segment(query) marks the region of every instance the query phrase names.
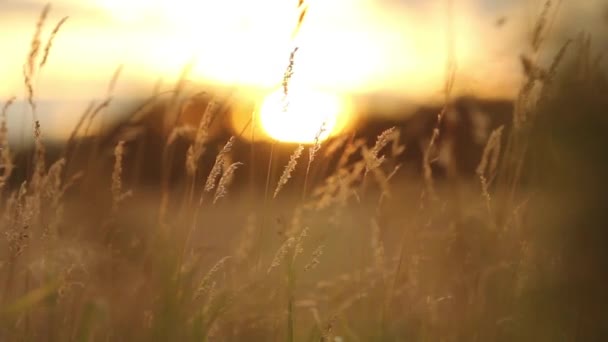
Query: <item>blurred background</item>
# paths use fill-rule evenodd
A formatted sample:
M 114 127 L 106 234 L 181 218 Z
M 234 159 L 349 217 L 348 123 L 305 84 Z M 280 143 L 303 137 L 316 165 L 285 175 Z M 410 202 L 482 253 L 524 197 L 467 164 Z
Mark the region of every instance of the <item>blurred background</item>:
M 453 1 L 451 9 L 442 1 L 398 0 L 358 0 L 308 1 L 306 18 L 296 37 L 292 35 L 298 16 L 297 1 L 271 0 L 250 1 L 240 0 L 206 1 L 170 0 L 55 0 L 41 38 L 45 39 L 55 23 L 65 16 L 69 18 L 55 39 L 48 63 L 34 81 L 40 121 L 47 139 L 62 140 L 71 132 L 90 100 L 103 100 L 114 71 L 122 65 L 106 120 L 113 120 L 125 115 L 127 108 L 157 92 L 173 88 L 185 68 L 188 89 L 229 92 L 239 102 L 268 107 L 268 96 L 279 90 L 292 48 L 299 48 L 290 85 L 300 93 L 298 103 L 314 103 L 314 108 L 301 108 L 293 112 L 320 112 L 335 118 L 336 132 L 358 118 L 378 117 L 405 118 L 421 107 L 440 103 L 443 99 L 443 86 L 446 76 L 446 56 L 451 43 L 457 68 L 453 96 L 467 96 L 482 99 L 513 99 L 522 79 L 520 55 L 526 53 L 537 15 L 542 11 L 543 1 L 509 1 L 467 0 Z M 0 64 L 0 98 L 18 97 L 17 105 L 8 119 L 11 139 L 21 139 L 31 133 L 31 116 L 26 113 L 22 72 L 39 14 L 46 2 L 41 0 L 1 0 L 0 5 L 0 45 L 4 51 Z M 582 30 L 594 33 L 595 48 L 605 49 L 608 29 L 608 5 L 602 0 L 562 1 L 552 7 L 551 32 L 539 58 L 550 60 L 565 38 L 573 38 Z M 243 117 L 231 121 L 227 128 L 241 131 L 250 115 L 249 107 Z M 311 122 L 307 136 L 290 140 L 310 140 L 318 129 L 319 121 Z M 287 120 L 301 131 L 303 121 L 294 119 L 305 115 L 296 113 Z M 285 131 L 285 123 L 269 135 Z M 265 133 L 274 129 L 262 123 Z M 261 114 L 272 117 L 272 108 Z

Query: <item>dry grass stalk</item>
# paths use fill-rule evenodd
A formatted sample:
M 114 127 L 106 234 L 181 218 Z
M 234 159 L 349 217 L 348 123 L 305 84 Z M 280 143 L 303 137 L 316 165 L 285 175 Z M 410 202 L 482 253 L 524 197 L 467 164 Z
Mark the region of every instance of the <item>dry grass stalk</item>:
M 337 169 L 341 169 L 347 165 L 351 156 L 352 156 L 360 149 L 365 145 L 365 140 L 360 138 L 351 142 L 347 145 L 340 158 L 338 162 Z
M 547 73 L 547 77 L 546 81 L 551 82 L 555 76 L 558 68 L 567 52 L 569 47 L 572 42 L 571 40 L 567 40 L 562 46 L 556 55 L 552 63 L 549 68 Z
M 339 150 L 344 147 L 344 146 L 348 140 L 349 140 L 350 136 L 345 134 L 342 134 L 336 138 L 331 140 L 327 145 L 323 154 L 325 158 L 329 157 L 333 155 Z
M 514 112 L 513 117 L 513 123 L 515 130 L 521 129 L 528 120 L 530 114 L 533 110 L 533 101 L 530 100 L 536 81 L 537 80 L 529 76 L 519 91 L 515 104 Z
M 213 202 L 214 204 L 220 199 L 226 196 L 228 191 L 227 188 L 231 183 L 233 179 L 234 173 L 239 166 L 244 164 L 240 162 L 236 162 L 228 166 L 223 173 L 222 177 L 221 177 L 217 187 Z
M 46 65 L 54 40 L 62 26 L 63 26 L 68 19 L 69 17 L 66 16 L 61 19 L 56 25 L 51 34 L 45 46 L 44 51 L 43 57 L 39 65 L 39 69 L 41 69 Z
M 172 94 L 167 105 L 162 126 L 164 131 L 165 128 L 178 126 L 179 120 L 182 113 L 179 109 L 179 104 L 183 93 L 188 82 L 188 76 L 194 66 L 194 62 L 193 60 L 183 66 L 179 77 L 173 88 L 169 93 Z M 171 164 L 173 156 L 169 148 L 170 145 L 166 144 L 165 145 L 162 158 L 164 164 Z M 163 175 L 163 179 L 167 179 L 169 171 L 167 165 L 162 169 Z M 169 200 L 163 197 L 163 201 L 167 201 Z M 168 196 L 165 192 L 164 196 Z
M 335 336 L 334 332 L 333 332 L 336 319 L 336 317 L 335 316 L 328 320 L 328 321 L 324 329 L 323 330 L 322 336 L 320 340 L 322 342 L 330 342 L 335 341 Z
M 547 77 L 547 73 L 544 69 L 539 66 L 529 57 L 523 54 L 520 58 L 525 76 L 530 80 L 537 81 L 544 81 Z
M 42 199 L 42 204 L 51 211 L 52 218 L 42 235 L 48 235 L 50 233 L 55 234 L 63 215 L 63 206 L 62 199 L 66 189 L 64 185 L 62 185 L 62 173 L 66 163 L 66 159 L 62 158 L 51 165 L 42 183 L 40 195 Z
M 504 126 L 500 126 L 491 133 L 489 137 L 483 152 L 481 161 L 476 170 L 476 173 L 481 176 L 484 175 L 488 176 L 489 178 L 494 177 L 497 167 L 500 155 L 502 133 L 504 129 Z
M 41 43 L 40 37 L 51 7 L 48 3 L 43 9 L 39 17 L 33 37 L 31 42 L 27 60 L 23 68 L 24 81 L 27 91 L 27 99 L 31 109 L 34 122 L 34 138 L 35 144 L 34 167 L 34 172 L 31 183 L 34 189 L 38 189 L 45 172 L 45 165 L 44 160 L 45 150 L 41 138 L 40 122 L 38 120 L 36 110 L 36 104 L 34 100 L 34 78 L 39 70 L 36 61 L 40 53 Z M 47 57 L 50 50 L 50 44 L 45 54 Z
M 371 171 L 377 183 L 379 184 L 382 191 L 381 200 L 385 197 L 391 197 L 391 193 L 389 183 L 389 178 L 380 167 L 386 161 L 386 155 L 379 156 L 380 152 L 391 143 L 391 148 L 390 155 L 395 157 L 402 153 L 405 148 L 399 144 L 400 131 L 393 127 L 386 130 L 378 136 L 375 144 L 371 150 L 364 146 L 362 146 L 362 154 L 365 164 L 365 169 L 364 178 Z
M 2 172 L 0 176 L 0 191 L 4 188 L 14 169 L 14 166 L 10 150 L 8 139 L 7 116 L 8 111 L 9 107 L 13 104 L 16 99 L 15 97 L 11 97 L 4 105 L 1 112 L 0 119 L 0 159 Z
M 318 131 L 315 136 L 314 143 L 309 149 L 309 159 L 307 169 L 307 173 L 309 172 L 310 168 L 311 165 L 314 160 L 317 153 L 320 150 L 321 146 L 321 137 L 327 130 L 327 125 L 326 121 L 323 121 Z
M 423 176 L 425 184 L 425 189 L 422 195 L 428 194 L 432 200 L 438 200 L 434 185 L 431 164 L 431 154 L 434 150 L 436 142 L 440 134 L 440 129 L 443 119 L 450 109 L 451 94 L 456 80 L 456 75 L 457 63 L 455 50 L 454 27 L 454 21 L 453 2 L 448 0 L 448 6 L 446 14 L 448 27 L 446 41 L 446 78 L 444 84 L 444 106 L 437 116 L 437 119 L 428 145 L 423 154 Z
M 204 145 L 207 143 L 209 135 L 209 130 L 216 111 L 217 103 L 213 100 L 208 103 L 205 111 L 202 116 L 197 129 L 194 143 L 189 148 L 187 153 L 186 166 L 187 171 L 190 176 L 194 176 L 198 167 L 198 163 L 205 150 Z
M 378 136 L 375 145 L 368 152 L 363 155 L 367 154 L 366 163 L 366 173 L 375 169 L 379 167 L 385 160 L 385 156 L 379 156 L 379 154 L 383 148 L 387 146 L 391 142 L 395 141 L 399 136 L 399 131 L 395 127 L 391 127 L 383 132 Z M 364 151 L 367 151 L 365 148 Z
M 189 140 L 194 140 L 194 138 L 196 133 L 196 129 L 191 125 L 187 124 L 179 126 L 173 128 L 168 136 L 166 144 L 170 145 L 174 144 L 177 139 L 181 137 L 185 138 Z
M 207 316 L 208 315 L 209 315 L 212 309 L 212 305 L 217 295 L 218 290 L 217 289 L 217 283 L 218 282 L 214 281 L 209 285 L 209 288 L 207 292 L 207 297 L 203 306 L 203 314 Z M 215 325 L 213 322 L 212 325 L 209 329 L 208 335 L 212 335 L 211 331 Z
M 195 299 L 202 297 L 205 293 L 209 292 L 212 287 L 212 280 L 216 273 L 218 273 L 225 265 L 228 260 L 233 257 L 229 256 L 225 256 L 216 263 L 207 273 L 203 278 L 196 291 L 194 295 Z
M 283 110 L 286 111 L 288 105 L 289 85 L 294 73 L 293 69 L 295 64 L 295 56 L 299 48 L 295 47 L 290 53 L 289 62 L 287 67 L 284 73 L 282 82 L 283 96 L 284 106 Z
M 309 232 L 309 228 L 305 227 L 301 232 L 297 239 L 295 244 L 292 262 L 295 261 L 296 257 L 304 251 L 303 247 L 303 243 Z
M 59 198 L 62 193 L 62 181 L 61 176 L 63 168 L 65 167 L 66 161 L 63 157 L 51 165 L 46 175 L 42 185 L 42 196 L 46 198 L 51 200 L 50 202 L 55 204 L 58 202 Z
M 83 174 L 82 172 L 79 172 L 70 177 L 67 182 L 64 183 L 58 192 L 54 195 L 52 200 L 53 206 L 55 212 L 53 218 L 49 224 L 49 232 L 56 234 L 58 227 L 60 223 L 63 218 L 64 207 L 64 203 L 63 199 L 65 194 L 68 189 L 72 188 L 77 181 L 82 178 Z M 65 162 L 62 168 L 62 170 L 65 166 Z
M 106 98 L 91 111 L 89 112 L 87 125 L 84 131 L 84 136 L 88 135 L 91 127 L 96 117 L 110 106 L 113 100 L 113 93 L 118 80 L 121 74 L 123 69 L 123 65 L 119 65 L 115 70 L 109 83 L 107 90 Z M 88 112 L 85 112 L 84 116 L 86 116 Z M 100 131 L 102 128 L 100 126 Z
M 33 201 L 28 198 L 27 182 L 23 182 L 18 191 L 12 193 L 7 201 L 4 213 L 4 220 L 9 228 L 5 233 L 8 244 L 10 255 L 10 259 L 13 260 L 19 256 L 27 247 L 31 237 L 29 230 L 36 215 L 37 217 L 37 212 Z
M 489 186 L 495 177 L 500 155 L 501 147 L 502 133 L 505 126 L 501 126 L 494 130 L 489 137 L 483 152 L 482 158 L 476 170 L 476 172 L 480 179 L 482 190 L 482 194 L 486 201 L 487 210 L 490 210 L 490 206 L 491 198 L 489 192 Z
M 350 172 L 345 173 L 345 177 L 339 177 L 338 180 L 339 185 L 338 192 L 336 198 L 337 203 L 339 203 L 341 207 L 345 207 L 349 199 L 354 196 L 360 201 L 357 194 L 355 189 L 355 185 L 361 182 L 362 176 L 364 172 L 366 164 L 363 160 L 354 164 Z
M 62 158 L 53 163 L 46 174 L 42 174 L 36 181 L 36 185 L 31 184 L 29 192 L 26 182 L 22 183 L 20 190 L 9 198 L 5 212 L 5 220 L 15 227 L 25 227 L 22 229 L 27 229 L 35 224 L 41 224 L 43 228 L 40 235 L 44 237 L 49 237 L 49 232 L 56 233 L 63 214 L 63 204 L 62 199 L 68 187 L 76 180 L 75 176 L 67 185 L 62 185 L 62 173 L 66 163 L 66 159 Z M 37 177 L 32 176 L 33 179 Z
M 550 93 L 552 87 L 550 87 L 554 80 L 556 76 L 557 70 L 559 66 L 563 60 L 569 47 L 573 40 L 567 40 L 562 46 L 558 52 L 555 56 L 550 66 L 545 70 L 543 70 L 542 78 L 537 79 L 542 82 L 542 86 L 539 92 L 538 101 L 547 100 L 551 94 Z
M 41 50 L 41 37 L 44 26 L 50 12 L 51 6 L 49 2 L 41 11 L 31 43 L 26 64 L 23 67 L 23 73 L 25 86 L 26 86 L 28 102 L 31 108 L 34 119 L 37 123 L 36 105 L 34 99 L 34 78 L 39 70 L 40 70 L 45 66 L 52 47 L 53 42 L 60 29 L 68 18 L 66 17 L 61 19 L 57 24 L 51 34 L 44 49 L 44 53 L 41 61 L 37 65 L 36 60 L 37 60 Z
M 20 227 L 16 227 L 5 232 L 5 237 L 7 241 L 10 260 L 14 260 L 22 254 L 29 245 L 30 237 L 28 230 L 29 226 L 24 226 Z
M 327 208 L 336 202 L 336 195 L 341 186 L 341 179 L 347 171 L 342 169 L 342 174 L 338 174 L 332 175 L 328 177 L 324 180 L 324 184 L 318 187 L 313 191 L 312 196 L 317 198 L 316 202 L 312 204 L 312 207 L 318 210 Z
M 387 197 L 391 197 L 390 185 L 389 187 L 388 176 L 384 172 L 379 166 L 385 161 L 385 155 L 379 158 L 373 154 L 373 152 L 368 150 L 366 147 L 363 147 L 362 153 L 365 161 L 366 166 L 366 170 L 365 174 L 367 175 L 368 172 L 371 171 L 376 181 L 380 186 L 382 190 L 382 194 Z
M 548 0 L 545 3 L 532 31 L 529 43 L 532 50 L 532 57 L 524 56 L 521 57 L 522 66 L 526 77 L 524 83 L 520 89 L 515 104 L 515 108 L 513 118 L 514 125 L 516 129 L 520 129 L 530 118 L 531 113 L 535 110 L 537 103 L 544 94 L 544 87 L 535 93 L 536 86 L 539 82 L 544 82 L 544 85 L 550 83 L 555 75 L 558 66 L 561 62 L 570 43 L 569 39 L 558 52 L 548 70 L 546 70 L 537 65 L 537 59 L 543 44 L 551 28 L 551 24 L 555 21 L 561 2 L 559 0 L 557 6 L 552 6 L 552 1 Z M 553 7 L 557 8 L 553 10 Z
M 302 221 L 304 213 L 304 207 L 298 205 L 294 210 L 291 219 L 289 223 L 289 228 L 285 233 L 286 236 L 290 237 L 294 237 L 299 233 L 301 233 L 303 225 L 302 226 Z
M 392 137 L 391 152 L 391 156 L 394 158 L 400 156 L 405 150 L 406 146 L 402 144 L 400 144 L 400 134 L 402 133 L 398 130 L 393 133 Z
M 65 155 L 68 156 L 74 147 L 73 146 L 80 130 L 84 124 L 86 120 L 95 107 L 95 102 L 91 101 L 80 117 L 76 125 L 70 134 L 66 144 L 66 151 Z
M 51 4 L 46 4 L 40 14 L 30 46 L 27 61 L 23 68 L 23 74 L 28 96 L 28 101 L 31 107 L 35 119 L 36 121 L 36 107 L 34 101 L 34 90 L 33 79 L 37 71 L 36 67 L 37 65 L 36 61 L 40 52 L 41 42 L 40 38 L 42 33 L 43 28 L 51 8 Z
M 324 245 L 319 245 L 312 253 L 312 257 L 310 262 L 305 265 L 304 270 L 307 271 L 314 269 L 320 262 L 320 257 L 322 256 L 323 252 Z
M 111 187 L 113 200 L 114 204 L 117 205 L 118 199 L 122 193 L 122 178 L 121 180 L 123 158 L 124 154 L 124 147 L 125 141 L 119 141 L 115 147 L 114 151 L 114 155 L 115 159 L 112 176 L 112 183 Z
M 540 100 L 541 100 L 549 95 L 546 90 L 553 80 L 556 74 L 557 70 L 563 59 L 572 41 L 568 40 L 562 46 L 554 58 L 551 64 L 547 70 L 537 65 L 534 58 L 525 56 L 521 56 L 522 66 L 526 77 L 523 84 L 518 93 L 515 103 L 513 122 L 515 129 L 520 129 L 531 119 L 531 115 L 535 110 Z
M 312 205 L 312 207 L 318 210 L 325 209 L 335 204 L 339 204 L 341 207 L 345 207 L 348 201 L 355 193 L 354 189 L 356 184 L 361 181 L 361 177 L 364 173 L 366 164 L 365 161 L 359 161 L 348 167 L 343 167 L 337 170 L 335 174 L 331 175 L 325 179 L 324 184 L 318 187 L 313 191 L 312 195 L 318 199 Z
M 447 110 L 444 106 L 444 109 L 438 114 L 436 127 L 434 128 L 428 145 L 424 152 L 423 157 L 423 175 L 425 182 L 426 188 L 426 192 L 430 195 L 432 199 L 437 199 L 435 192 L 433 178 L 431 164 L 431 156 L 435 146 L 436 141 L 439 137 L 440 132 L 439 127 Z
M 224 146 L 217 156 L 214 164 L 208 176 L 204 187 L 204 191 L 208 192 L 212 191 L 215 187 L 216 183 L 222 172 L 223 164 L 224 166 L 224 161 L 231 150 L 233 146 L 235 139 L 233 135 Z
M 42 180 L 43 180 L 46 168 L 45 158 L 46 150 L 44 145 L 42 142 L 42 134 L 40 124 L 37 119 L 34 124 L 34 140 L 35 144 L 34 165 L 34 172 L 31 183 L 34 189 L 39 189 Z
M 30 50 L 28 55 L 28 59 L 26 67 L 26 73 L 31 76 L 35 74 L 36 68 L 36 64 L 35 62 L 40 51 L 41 43 L 40 39 L 44 25 L 49 14 L 51 9 L 50 3 L 47 3 L 43 8 L 38 19 L 33 37 L 30 46 Z
M 114 154 L 115 160 L 112 175 L 112 183 L 111 187 L 112 195 L 112 211 L 116 212 L 121 202 L 128 197 L 131 196 L 131 191 L 124 192 L 123 189 L 122 177 L 123 167 L 123 160 L 125 151 L 124 147 L 125 141 L 119 141 L 116 146 L 114 150 Z
M 107 92 L 108 98 L 113 93 L 119 78 L 122 73 L 124 66 L 125 65 L 121 64 L 117 66 L 117 67 L 113 73 L 113 74 L 108 85 Z
M 308 10 L 308 6 L 306 2 L 303 0 L 298 0 L 298 9 L 299 13 L 297 22 L 292 35 L 292 39 L 296 39 L 299 32 L 301 28 Z
M 371 236 L 370 243 L 376 270 L 381 274 L 385 275 L 385 251 L 381 236 L 381 230 L 379 225 L 376 219 L 371 219 Z
M 301 143 L 294 151 L 290 157 L 288 164 L 286 165 L 275 190 L 272 198 L 276 198 L 281 189 L 286 185 L 290 178 L 292 173 L 295 169 L 297 165 L 297 162 L 301 155 L 304 147 Z
M 321 137 L 323 133 L 327 131 L 327 125 L 326 121 L 323 121 L 318 131 L 315 136 L 314 143 L 309 149 L 309 155 L 308 162 L 305 175 L 303 195 L 306 196 L 307 187 L 308 183 L 309 176 L 312 163 L 314 160 L 317 153 L 321 147 Z
M 395 131 L 396 133 L 396 127 L 392 127 L 384 131 L 378 136 L 375 144 L 371 151 L 372 154 L 377 157 L 379 153 L 388 143 L 394 139 Z
M 289 61 L 283 76 L 282 84 L 283 94 L 284 107 L 284 111 L 286 111 L 289 104 L 288 98 L 289 92 L 289 87 L 291 79 L 294 73 L 295 57 L 299 49 L 300 48 L 296 45 L 290 53 Z M 292 42 L 296 41 L 300 30 L 307 12 L 308 8 L 303 0 L 298 0 L 298 7 L 299 15 L 297 20 L 296 25 L 292 33 Z
M 542 11 L 536 23 L 532 32 L 531 45 L 534 51 L 538 51 L 540 48 L 544 40 L 547 27 L 547 22 L 551 8 L 551 1 L 549 0 L 545 2 L 545 3 Z
M 267 271 L 268 274 L 275 268 L 281 265 L 281 263 L 286 257 L 289 251 L 294 245 L 296 241 L 296 237 L 289 237 L 281 246 L 278 250 L 274 257 L 272 262 Z
M 16 97 L 14 95 L 7 100 L 2 108 L 2 110 L 0 113 L 0 118 L 6 121 L 8 110 L 14 103 L 16 101 Z
M 390 174 L 387 175 L 385 179 L 386 183 L 385 184 L 381 183 L 380 182 L 381 186 L 382 192 L 379 199 L 377 210 L 379 210 L 383 200 L 386 198 L 390 198 L 391 196 L 390 187 L 388 186 L 390 181 L 397 173 L 400 169 L 402 165 L 403 164 L 397 164 L 393 169 Z M 376 177 L 377 181 L 379 180 L 377 175 Z

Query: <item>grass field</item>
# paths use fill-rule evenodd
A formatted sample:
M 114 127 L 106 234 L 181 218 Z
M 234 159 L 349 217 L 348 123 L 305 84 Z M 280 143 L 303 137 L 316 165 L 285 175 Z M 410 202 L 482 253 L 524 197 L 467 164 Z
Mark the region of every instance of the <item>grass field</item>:
M 289 150 L 290 158 L 273 155 L 236 161 L 232 152 L 239 148 L 263 155 L 238 135 L 216 146 L 206 146 L 210 112 L 204 112 L 184 160 L 177 160 L 168 141 L 159 142 L 157 165 L 138 165 L 130 142 L 109 147 L 74 139 L 51 158 L 43 141 L 44 127 L 34 126 L 33 153 L 11 152 L 5 118 L 12 113 L 10 100 L 3 106 L 0 137 L 2 164 L 0 179 L 0 341 L 534 341 L 601 341 L 608 338 L 607 244 L 608 106 L 608 78 L 586 34 L 564 46 L 550 65 L 536 65 L 541 43 L 531 41 L 532 55 L 522 59 L 526 78 L 515 101 L 511 127 L 492 132 L 475 174 L 437 177 L 433 174 L 434 152 L 442 131 L 433 132 L 418 174 L 403 173 L 397 161 L 403 149 L 396 126 L 369 144 L 338 138 L 309 145 L 277 146 L 276 151 Z M 45 52 L 36 36 L 24 69 L 29 101 L 35 114 L 34 71 Z M 157 168 L 159 179 L 143 182 L 129 176 L 136 167 Z M 264 184 L 249 184 L 251 169 L 264 176 Z M 185 167 L 178 176 L 169 172 L 175 163 Z M 538 36 L 542 35 L 545 18 L 540 15 Z M 175 96 L 177 102 L 189 100 Z

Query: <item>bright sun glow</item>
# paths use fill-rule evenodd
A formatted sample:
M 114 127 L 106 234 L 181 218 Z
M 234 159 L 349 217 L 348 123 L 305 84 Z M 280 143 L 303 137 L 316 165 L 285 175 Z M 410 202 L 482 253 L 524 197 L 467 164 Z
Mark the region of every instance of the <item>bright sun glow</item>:
M 127 54 L 135 56 L 145 51 L 145 58 L 138 58 L 136 62 L 165 75 L 178 75 L 186 62 L 195 61 L 189 76 L 226 84 L 236 84 L 267 88 L 280 83 L 290 53 L 293 48 L 292 34 L 299 15 L 297 1 L 275 0 L 250 1 L 246 0 L 196 1 L 184 0 L 95 0 L 116 19 L 134 31 L 148 32 L 148 38 L 138 40 L 127 47 Z M 376 72 L 380 62 L 379 47 L 367 45 L 374 42 L 367 32 L 350 22 L 339 24 L 332 14 L 336 12 L 336 2 L 310 1 L 310 7 L 297 39 L 297 44 L 300 48 L 297 59 L 297 72 L 302 80 L 316 87 L 342 89 L 366 85 L 366 79 Z M 349 14 L 359 19 L 363 11 L 350 10 Z M 346 25 L 338 30 L 331 29 L 332 25 Z M 366 49 L 361 49 L 362 44 L 366 44 Z M 335 49 L 337 43 L 341 48 Z
M 291 89 L 286 103 L 281 88 L 265 97 L 260 109 L 259 119 L 264 132 L 275 140 L 293 143 L 314 143 L 316 137 L 323 127 L 324 129 L 320 136 L 321 141 L 337 134 L 344 128 L 345 123 L 343 102 L 336 96 L 319 92 L 307 91 L 300 89 Z
M 439 99 L 444 80 L 445 46 L 445 19 L 443 2 L 429 2 L 428 6 L 408 6 L 394 1 L 342 0 L 321 1 L 307 0 L 308 11 L 294 43 L 292 37 L 299 15 L 296 0 L 93 0 L 106 10 L 128 34 L 120 35 L 116 40 L 124 39 L 124 54 L 130 58 L 126 63 L 136 64 L 150 74 L 160 74 L 165 78 L 180 75 L 184 64 L 192 62 L 189 78 L 211 83 L 266 88 L 280 84 L 293 44 L 299 47 L 294 72 L 310 87 L 341 93 L 379 92 L 389 89 L 411 97 L 423 98 L 427 102 L 430 96 Z M 468 94 L 473 86 L 477 92 L 496 93 L 506 76 L 496 77 L 496 82 L 484 76 L 491 72 L 480 62 L 487 59 L 485 54 L 479 55 L 474 47 L 485 42 L 477 39 L 479 29 L 470 23 L 480 22 L 469 18 L 476 13 L 464 4 L 456 7 L 454 39 L 459 70 L 467 68 L 468 81 L 460 83 Z

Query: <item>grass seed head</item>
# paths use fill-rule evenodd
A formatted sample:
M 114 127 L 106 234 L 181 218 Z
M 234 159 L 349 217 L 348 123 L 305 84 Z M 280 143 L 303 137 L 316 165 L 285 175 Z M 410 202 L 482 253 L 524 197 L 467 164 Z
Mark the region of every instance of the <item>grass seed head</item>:
M 272 198 L 276 198 L 278 194 L 281 190 L 287 183 L 291 177 L 292 173 L 295 169 L 297 165 L 297 162 L 301 155 L 304 147 L 301 143 L 294 151 L 290 157 L 288 164 L 286 165 L 275 190 Z

